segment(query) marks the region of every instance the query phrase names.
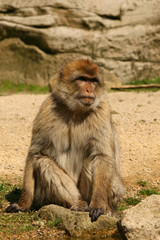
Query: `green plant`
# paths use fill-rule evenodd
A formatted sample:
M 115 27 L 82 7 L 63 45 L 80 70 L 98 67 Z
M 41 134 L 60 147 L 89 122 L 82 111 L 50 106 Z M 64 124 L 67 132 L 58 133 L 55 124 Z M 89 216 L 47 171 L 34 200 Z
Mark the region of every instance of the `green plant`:
M 147 79 L 141 80 L 135 80 L 131 82 L 127 83 L 127 86 L 129 84 L 130 85 L 134 85 L 149 84 L 160 84 L 160 77 L 156 77 L 158 78 Z
M 128 85 L 140 85 L 155 84 L 160 84 L 160 77 L 155 78 L 151 79 L 137 80 L 133 81 L 126 84 L 126 85 L 130 84 Z M 149 87 L 151 88 L 147 88 L 131 89 L 127 90 L 127 91 L 144 92 L 152 91 L 153 92 L 160 90 L 160 88 L 156 87 Z
M 147 185 L 147 181 L 143 180 L 141 180 L 137 181 L 137 183 L 138 185 L 143 187 Z
M 9 184 L 5 184 L 5 182 L 3 181 L 1 181 L 0 186 L 0 194 L 8 191 L 11 189 L 11 185 Z
M 123 204 L 121 206 L 120 204 L 117 208 L 118 211 L 123 211 L 127 209 L 129 207 L 127 205 Z
M 136 86 L 141 85 L 156 84 L 160 85 L 160 77 L 156 77 L 158 78 L 148 79 L 140 80 L 136 80 L 129 82 L 123 85 L 138 85 Z M 160 88 L 156 86 L 155 87 L 151 86 L 153 87 L 141 88 L 134 88 L 130 89 L 132 88 L 122 89 L 124 88 L 120 89 L 112 89 L 112 91 L 124 91 L 131 92 L 129 91 L 140 92 L 154 92 L 160 90 Z
M 47 223 L 47 226 L 52 227 L 57 226 L 61 221 L 61 219 L 57 219 L 55 220 L 51 220 L 47 221 L 46 225 Z
M 39 86 L 31 84 L 28 85 L 24 83 L 19 83 L 17 84 L 7 80 L 4 80 L 0 82 L 0 93 L 1 95 L 5 93 L 17 93 L 24 92 L 38 94 L 47 93 L 49 90 L 48 86 Z
M 34 220 L 35 215 L 37 215 L 37 213 L 33 212 L 35 213 L 26 212 L 28 213 L 23 213 L 5 214 L 6 215 L 2 214 L 0 216 L 0 231 L 4 232 L 5 233 L 17 233 L 26 231 L 31 230 L 38 228 L 37 226 L 33 226 L 33 224 L 32 224 Z
M 122 202 L 118 205 L 117 209 L 118 211 L 122 211 L 128 209 L 130 205 L 131 206 L 134 206 L 138 204 L 140 201 L 141 203 L 141 198 L 137 198 L 129 197 L 128 198 L 124 198 Z
M 131 205 L 134 206 L 138 204 L 138 203 L 142 200 L 138 198 L 128 197 L 129 198 L 125 198 L 124 200 L 127 205 Z
M 21 190 L 16 184 L 14 185 L 8 184 L 10 183 L 6 183 L 3 181 L 1 181 L 0 186 L 0 197 L 3 201 L 5 199 L 9 201 L 10 202 L 16 202 L 19 198 L 21 191 Z
M 6 213 L 5 214 L 4 209 L 8 206 L 8 202 L 6 201 L 12 202 L 16 202 L 19 198 L 21 190 L 21 189 L 20 185 L 13 185 L 8 183 L 1 179 L 0 180 L 0 200 L 1 198 L 0 205 L 0 232 L 6 235 L 11 234 L 15 234 L 19 235 L 23 233 L 24 232 L 32 231 L 36 231 L 40 228 L 40 224 L 35 224 L 35 222 L 41 222 L 43 227 L 50 230 L 48 231 L 52 231 L 53 227 L 57 226 L 61 221 L 60 219 L 55 219 L 48 221 L 39 217 L 39 215 L 37 211 L 21 212 L 12 214 Z M 1 239 L 1 234 L 0 237 Z
M 141 188 L 143 189 L 139 190 L 138 195 L 149 196 L 151 196 L 153 194 L 160 195 L 159 190 L 158 188 L 153 188 L 149 189 Z

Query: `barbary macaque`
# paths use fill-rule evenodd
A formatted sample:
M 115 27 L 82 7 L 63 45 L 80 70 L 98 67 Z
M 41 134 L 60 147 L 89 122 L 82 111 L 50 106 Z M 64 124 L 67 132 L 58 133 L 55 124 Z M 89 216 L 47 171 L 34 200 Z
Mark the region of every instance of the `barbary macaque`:
M 26 161 L 23 186 L 19 202 L 10 205 L 6 210 L 8 212 L 28 211 L 33 203 L 38 207 L 53 203 L 69 208 L 76 211 L 88 211 L 92 222 L 97 220 L 101 214 L 112 213 L 116 207 L 117 203 L 122 197 L 124 189 L 120 174 L 119 163 L 119 149 L 115 130 L 111 118 L 111 114 L 107 99 L 104 79 L 100 68 L 89 59 L 79 59 L 68 62 L 60 72 L 52 94 L 45 100 L 41 107 L 37 116 L 34 120 L 31 143 Z

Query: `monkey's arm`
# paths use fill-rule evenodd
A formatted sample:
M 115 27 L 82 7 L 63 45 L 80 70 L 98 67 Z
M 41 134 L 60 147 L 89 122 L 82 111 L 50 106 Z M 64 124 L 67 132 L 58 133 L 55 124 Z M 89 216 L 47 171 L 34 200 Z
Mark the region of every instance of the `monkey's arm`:
M 96 125 L 96 130 L 97 128 L 96 134 L 90 144 L 92 148 L 90 159 L 92 163 L 92 192 L 91 199 L 89 207 L 90 207 L 90 213 L 91 221 L 96 221 L 100 215 L 107 211 L 109 214 L 112 210 L 113 196 L 112 183 L 115 173 L 116 164 L 115 153 L 116 144 L 115 143 L 113 128 L 109 109 L 106 104 L 102 107 L 103 112 L 100 112 L 99 118 L 101 121 L 95 119 Z
M 7 206 L 6 212 L 13 212 L 26 211 L 30 209 L 33 200 L 34 192 L 34 186 L 33 169 L 32 163 L 29 158 L 28 160 L 27 158 L 25 170 L 24 179 L 23 185 L 20 198 L 17 205 L 17 203 L 15 203 L 11 204 L 8 208 Z
M 14 212 L 25 211 L 29 209 L 30 209 L 34 197 L 35 179 L 33 175 L 34 169 L 34 164 L 36 161 L 36 157 L 38 153 L 38 156 L 42 150 L 43 153 L 44 149 L 44 146 L 48 146 L 48 132 L 50 131 L 50 127 L 48 127 L 46 123 L 47 121 L 52 122 L 52 100 L 50 95 L 44 102 L 41 107 L 34 121 L 32 132 L 32 139 L 31 144 L 26 162 L 26 166 L 25 167 L 23 185 L 20 198 L 18 202 L 19 203 L 14 203 L 9 206 L 6 210 L 6 212 Z
M 94 160 L 93 169 L 93 179 L 92 192 L 91 201 L 89 206 L 90 210 L 90 214 L 88 215 L 92 218 L 91 219 L 92 222 L 97 220 L 99 216 L 105 212 L 105 211 L 110 212 L 112 212 L 111 211 L 108 200 L 109 200 L 110 196 L 111 181 L 112 169 L 112 160 L 107 156 L 99 155 L 98 154 Z

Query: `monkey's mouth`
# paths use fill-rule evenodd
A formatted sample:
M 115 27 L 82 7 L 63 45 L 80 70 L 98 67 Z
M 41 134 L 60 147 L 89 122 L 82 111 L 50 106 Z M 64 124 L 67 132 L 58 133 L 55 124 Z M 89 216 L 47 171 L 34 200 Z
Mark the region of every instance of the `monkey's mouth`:
M 94 97 L 86 96 L 80 96 L 79 98 L 81 103 L 87 106 L 90 106 L 94 101 Z

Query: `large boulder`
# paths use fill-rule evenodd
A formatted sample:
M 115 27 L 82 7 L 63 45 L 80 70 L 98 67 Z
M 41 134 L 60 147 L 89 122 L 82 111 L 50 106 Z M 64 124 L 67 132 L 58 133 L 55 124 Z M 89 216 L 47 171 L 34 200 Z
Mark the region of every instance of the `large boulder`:
M 23 56 L 24 61 L 30 54 L 32 48 L 45 57 L 39 66 L 44 69 L 39 71 L 38 67 L 33 68 L 34 75 L 29 77 L 31 81 L 46 82 L 50 77 L 56 73 L 58 67 L 62 66 L 63 63 L 69 59 L 84 56 L 88 56 L 92 58 L 104 68 L 116 76 L 124 83 L 136 79 L 152 78 L 160 75 L 160 36 L 159 34 L 160 30 L 159 15 L 160 7 L 159 0 L 134 0 L 130 1 L 126 0 L 112 0 L 96 1 L 86 0 L 88 1 L 58 0 L 23 1 L 17 0 L 1 0 L 0 5 L 0 51 L 3 52 L 3 40 L 10 38 L 14 43 L 14 38 L 20 39 L 25 45 L 26 52 Z M 24 81 L 24 75 L 21 79 L 21 73 L 26 76 L 28 72 L 27 64 L 25 69 L 15 64 L 14 73 L 21 71 L 17 81 Z M 6 77 L 12 79 L 13 71 L 12 60 L 7 56 L 8 59 Z M 3 72 L 5 68 L 0 67 L 0 79 L 4 78 Z M 0 63 L 4 66 L 2 58 Z M 39 64 L 39 58 L 38 62 L 32 65 Z
M 57 227 L 66 231 L 70 236 L 75 237 L 94 237 L 95 235 L 100 237 L 110 236 L 114 234 L 117 230 L 117 223 L 118 219 L 114 217 L 109 217 L 106 215 L 101 215 L 97 221 L 92 223 L 88 212 L 80 212 L 72 211 L 63 207 L 52 204 L 40 208 L 39 212 L 39 216 L 48 220 L 52 220 L 54 222 L 59 222 L 57 226 Z
M 132 240 L 138 239 L 143 240 L 159 240 L 160 238 L 160 195 L 153 195 L 149 197 L 148 197 L 140 203 L 134 207 L 130 208 L 131 209 L 126 210 L 119 224 L 120 228 L 122 231 L 125 237 L 125 239 Z
M 11 38 L 0 41 L 0 80 L 8 80 L 13 82 L 18 83 L 22 82 L 28 84 L 33 84 L 43 86 L 48 85 L 50 80 L 61 66 L 62 66 L 69 60 L 76 56 L 72 54 L 69 56 L 64 55 L 63 59 L 60 55 L 50 55 L 46 53 L 40 49 L 36 46 L 32 45 L 28 45 L 26 44 L 18 38 Z

